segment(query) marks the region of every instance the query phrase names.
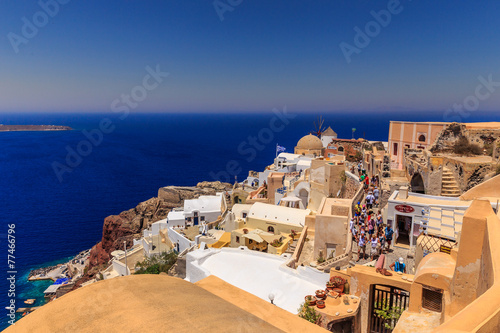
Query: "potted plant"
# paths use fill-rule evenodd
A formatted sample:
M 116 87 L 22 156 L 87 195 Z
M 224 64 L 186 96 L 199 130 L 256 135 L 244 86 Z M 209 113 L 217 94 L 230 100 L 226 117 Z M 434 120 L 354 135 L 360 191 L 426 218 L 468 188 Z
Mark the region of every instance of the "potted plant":
M 339 290 L 334 290 L 340 293 L 342 293 L 344 292 L 344 288 L 346 281 L 346 280 L 339 276 L 333 276 L 332 278 L 331 276 L 329 283 L 330 281 L 333 285 L 333 288 Z
M 243 233 L 246 234 L 248 234 L 248 229 L 244 228 L 246 229 L 243 229 Z
M 327 291 L 329 291 L 333 290 L 333 289 L 335 286 L 333 282 L 329 281 L 326 283 L 326 287 Z
M 319 309 L 325 308 L 325 301 L 323 300 L 318 300 L 317 299 L 316 304 Z
M 325 300 L 324 299 L 326 298 L 326 294 L 325 290 L 316 290 L 315 293 L 317 298 Z
M 320 264 L 325 262 L 325 259 L 323 255 L 323 251 L 320 250 L 319 252 L 319 256 L 317 260 L 318 264 L 319 262 Z
M 314 296 L 310 295 L 306 296 L 305 295 L 305 300 L 308 305 L 310 306 L 314 306 L 316 303 L 316 298 Z
M 270 244 L 274 247 L 279 247 L 283 245 L 283 243 L 279 240 L 277 239 L 275 240 Z

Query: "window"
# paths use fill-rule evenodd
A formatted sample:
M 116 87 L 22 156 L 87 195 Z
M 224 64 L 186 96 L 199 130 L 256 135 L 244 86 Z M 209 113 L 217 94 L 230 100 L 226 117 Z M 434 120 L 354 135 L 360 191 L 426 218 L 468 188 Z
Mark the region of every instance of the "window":
M 426 136 L 424 134 L 420 134 L 418 138 L 418 141 L 421 142 L 426 142 Z
M 239 243 L 240 243 L 240 237 L 238 236 L 236 236 L 236 242 Z
M 200 221 L 205 221 L 205 216 L 200 216 Z
M 191 222 L 191 217 L 187 217 L 186 220 L 187 222 Z
M 393 155 L 397 156 L 398 154 L 398 143 L 393 143 Z
M 243 218 L 246 218 L 247 217 L 247 213 L 245 212 L 243 212 L 242 215 Z
M 273 226 L 269 226 L 267 229 L 268 232 L 270 233 L 274 233 L 274 227 Z
M 250 238 L 248 242 L 250 243 L 248 244 L 250 244 L 254 243 L 253 242 L 252 238 L 251 240 Z
M 338 149 L 339 152 L 343 152 L 344 150 L 345 149 L 341 146 L 339 146 Z
M 426 286 L 424 286 L 422 292 L 422 308 L 437 312 L 441 312 L 442 310 L 442 301 L 443 291 L 440 289 L 435 288 Z
M 405 148 L 410 148 L 412 147 L 408 144 L 405 144 Z

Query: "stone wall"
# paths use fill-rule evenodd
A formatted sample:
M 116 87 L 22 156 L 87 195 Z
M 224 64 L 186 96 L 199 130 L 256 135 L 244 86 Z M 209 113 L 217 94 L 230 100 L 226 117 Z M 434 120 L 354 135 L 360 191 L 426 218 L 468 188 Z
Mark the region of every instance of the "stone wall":
M 346 184 L 345 182 L 342 198 L 345 199 L 350 199 L 354 197 L 359 188 L 360 184 L 359 180 L 349 176 L 346 176 Z

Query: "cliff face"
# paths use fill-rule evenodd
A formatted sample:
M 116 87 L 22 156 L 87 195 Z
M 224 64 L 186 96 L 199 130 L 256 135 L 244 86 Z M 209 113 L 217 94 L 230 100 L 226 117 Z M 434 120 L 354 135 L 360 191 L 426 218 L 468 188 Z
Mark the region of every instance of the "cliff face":
M 140 238 L 143 230 L 147 228 L 149 224 L 166 218 L 171 209 L 177 207 L 181 207 L 185 199 L 191 199 L 196 198 L 202 195 L 213 195 L 221 191 L 231 188 L 231 184 L 218 182 L 203 182 L 194 187 L 183 187 L 171 186 L 160 188 L 158 192 L 158 196 L 142 202 L 135 207 L 118 215 L 112 215 L 105 218 L 103 228 L 103 233 L 101 241 L 92 248 L 90 254 L 89 269 L 89 273 L 92 274 L 92 268 L 103 264 L 107 264 L 110 259 L 110 253 L 115 250 L 123 248 L 125 240 L 127 247 L 131 247 L 133 243 L 133 239 Z

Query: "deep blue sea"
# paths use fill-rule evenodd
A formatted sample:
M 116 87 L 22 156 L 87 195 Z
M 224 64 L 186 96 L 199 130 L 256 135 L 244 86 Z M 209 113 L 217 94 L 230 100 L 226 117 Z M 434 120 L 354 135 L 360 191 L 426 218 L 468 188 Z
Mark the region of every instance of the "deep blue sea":
M 116 114 L 0 114 L 0 124 L 46 124 L 71 126 L 74 131 L 20 132 L 0 132 L 0 200 L 2 207 L 0 230 L 0 329 L 6 328 L 8 318 L 4 307 L 8 305 L 7 260 L 7 233 L 9 224 L 15 224 L 15 242 L 16 298 L 18 307 L 23 306 L 24 299 L 37 297 L 37 305 L 44 301 L 41 292 L 52 282 L 27 283 L 26 279 L 30 269 L 64 261 L 100 241 L 104 217 L 135 207 L 140 202 L 156 196 L 159 187 L 170 185 L 196 185 L 198 181 L 219 179 L 234 181 L 234 174 L 242 181 L 250 170 L 262 171 L 275 157 L 276 144 L 286 147 L 290 153 L 299 139 L 313 130 L 317 114 L 297 114 L 284 125 L 272 112 L 252 114 L 132 114 L 123 119 Z M 333 128 L 340 138 L 351 138 L 351 128 L 356 128 L 355 137 L 365 137 L 370 140 L 387 140 L 389 120 L 426 121 L 443 121 L 443 113 L 396 114 L 392 113 L 358 114 L 348 112 L 343 114 L 324 114 L 325 125 Z M 102 136 L 96 135 L 93 143 L 85 136 L 84 131 L 95 133 L 103 119 L 108 119 L 111 127 Z M 476 112 L 466 121 L 491 121 L 498 117 L 498 113 L 481 114 Z M 59 178 L 53 167 L 59 166 Z M 71 151 L 80 152 L 77 159 Z M 250 137 L 258 138 L 254 144 Z

